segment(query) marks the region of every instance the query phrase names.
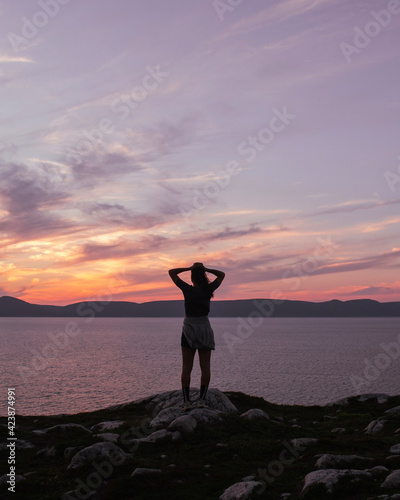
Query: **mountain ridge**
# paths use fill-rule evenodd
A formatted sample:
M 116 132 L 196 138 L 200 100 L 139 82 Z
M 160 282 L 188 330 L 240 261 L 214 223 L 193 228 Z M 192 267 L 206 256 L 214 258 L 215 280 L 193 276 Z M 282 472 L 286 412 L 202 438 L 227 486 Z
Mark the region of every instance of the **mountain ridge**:
M 400 317 L 400 302 L 381 302 L 371 299 L 356 299 L 345 301 L 334 299 L 322 302 L 315 302 L 295 300 L 280 300 L 260 298 L 253 299 L 218 300 L 212 301 L 210 317 L 344 317 Z M 143 317 L 184 317 L 184 300 L 151 301 L 142 303 L 127 301 L 84 301 L 62 306 L 33 304 L 11 296 L 1 296 L 0 301 L 0 317 Z

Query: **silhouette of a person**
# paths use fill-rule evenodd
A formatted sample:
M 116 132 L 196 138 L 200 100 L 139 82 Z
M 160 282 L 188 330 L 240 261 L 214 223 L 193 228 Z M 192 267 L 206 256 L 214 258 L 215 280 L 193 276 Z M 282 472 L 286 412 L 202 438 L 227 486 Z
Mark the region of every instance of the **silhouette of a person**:
M 198 349 L 201 374 L 200 392 L 196 407 L 206 407 L 205 399 L 210 380 L 210 369 L 211 351 L 215 349 L 214 334 L 210 324 L 208 316 L 210 309 L 210 300 L 213 296 L 213 292 L 219 287 L 225 277 L 225 273 L 221 271 L 207 268 L 201 263 L 194 263 L 191 267 L 171 269 L 169 275 L 176 286 L 182 290 L 184 296 L 185 310 L 185 316 L 183 324 L 181 340 L 182 358 L 182 370 L 181 379 L 183 398 L 183 407 L 186 411 L 196 406 L 190 402 L 190 381 L 195 353 Z M 191 270 L 192 286 L 179 278 L 178 274 Z M 216 278 L 210 283 L 206 273 L 214 274 Z

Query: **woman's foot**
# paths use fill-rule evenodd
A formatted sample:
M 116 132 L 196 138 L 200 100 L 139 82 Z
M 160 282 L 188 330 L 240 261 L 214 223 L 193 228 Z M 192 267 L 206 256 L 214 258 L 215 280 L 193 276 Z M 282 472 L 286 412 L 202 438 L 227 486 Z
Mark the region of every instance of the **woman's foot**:
M 197 408 L 207 408 L 208 406 L 203 398 L 199 398 L 197 401 Z
M 196 405 L 193 403 L 189 401 L 184 401 L 182 407 L 182 408 L 184 411 L 188 411 L 192 409 L 196 408 Z

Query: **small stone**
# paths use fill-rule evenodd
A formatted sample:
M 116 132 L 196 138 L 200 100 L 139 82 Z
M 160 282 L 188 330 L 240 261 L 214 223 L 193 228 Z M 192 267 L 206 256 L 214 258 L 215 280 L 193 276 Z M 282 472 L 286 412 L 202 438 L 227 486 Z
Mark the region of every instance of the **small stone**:
M 251 481 L 255 480 L 256 478 L 256 476 L 254 475 L 250 475 L 242 478 L 242 482 Z
M 268 414 L 262 410 L 257 408 L 253 408 L 240 415 L 240 417 L 241 417 L 251 420 L 263 418 L 269 420 L 270 418 Z
M 157 475 L 162 473 L 162 470 L 160 469 L 144 468 L 136 468 L 131 475 L 133 477 L 144 476 L 153 475 Z
M 346 429 L 342 427 L 336 427 L 330 431 L 333 433 L 340 434 L 342 434 L 346 432 Z
M 117 421 L 107 421 L 101 422 L 92 426 L 89 430 L 100 432 L 102 432 L 106 430 L 112 430 L 118 428 L 124 424 L 126 422 L 119 420 L 115 420 Z
M 390 453 L 397 454 L 399 454 L 400 452 L 400 443 L 395 445 L 394 445 L 389 449 Z

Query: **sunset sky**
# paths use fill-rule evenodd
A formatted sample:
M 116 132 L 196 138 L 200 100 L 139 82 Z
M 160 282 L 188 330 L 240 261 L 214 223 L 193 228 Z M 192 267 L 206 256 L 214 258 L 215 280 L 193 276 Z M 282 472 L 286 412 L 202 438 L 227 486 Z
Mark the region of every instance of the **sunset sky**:
M 190 266 L 195 261 L 226 271 L 226 279 L 215 299 L 280 298 L 318 301 L 370 298 L 386 302 L 399 300 L 400 286 L 400 132 L 400 1 L 342 0 L 229 0 L 217 1 L 160 0 L 0 0 L 1 27 L 0 52 L 0 177 L 0 295 L 10 295 L 36 304 L 65 304 L 90 299 L 130 300 L 138 302 L 181 298 L 166 272 L 172 267 Z

